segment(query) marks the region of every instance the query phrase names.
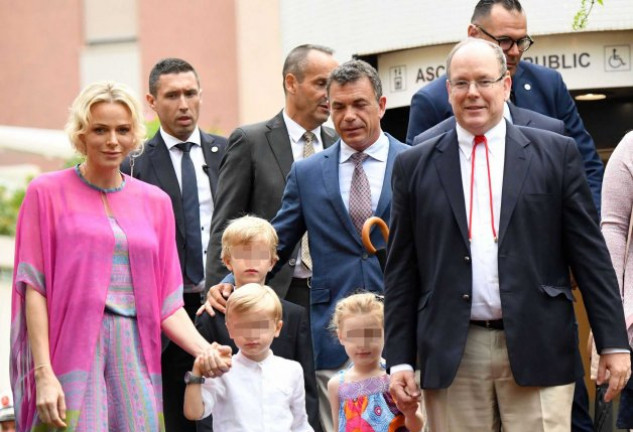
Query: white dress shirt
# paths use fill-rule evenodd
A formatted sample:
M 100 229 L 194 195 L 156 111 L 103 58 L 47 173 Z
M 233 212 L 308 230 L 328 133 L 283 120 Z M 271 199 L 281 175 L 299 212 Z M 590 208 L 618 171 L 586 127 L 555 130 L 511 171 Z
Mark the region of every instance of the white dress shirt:
M 505 152 L 506 122 L 503 117 L 500 122 L 485 134 L 487 140 L 490 176 L 490 188 L 488 181 L 488 168 L 486 158 L 486 148 L 482 144 L 477 146 L 475 154 L 475 166 L 472 209 L 472 221 L 467 221 L 472 228 L 471 251 L 472 273 L 472 291 L 471 320 L 494 320 L 502 318 L 501 304 L 499 290 L 498 259 L 498 244 L 493 234 L 492 222 L 498 237 L 500 211 L 501 206 Z M 461 173 L 467 219 L 469 217 L 470 203 L 472 152 L 474 141 L 474 135 L 457 124 L 456 129 L 458 142 Z M 491 215 L 490 198 L 492 193 L 493 216 Z
M 213 427 L 214 431 L 231 432 L 276 432 L 280 431 L 299 432 L 314 431 L 308 422 L 305 403 L 305 394 L 303 372 L 300 363 L 273 355 L 272 350 L 268 357 L 259 363 L 244 357 L 239 350 L 234 356 L 230 371 L 220 377 L 207 379 L 201 386 L 201 393 L 204 406 L 203 419 L 213 413 Z
M 376 142 L 363 151 L 369 156 L 362 164 L 370 185 L 372 209 L 375 213 L 382 189 L 386 168 L 389 150 L 389 139 L 382 131 Z M 342 199 L 347 210 L 349 211 L 349 196 L 355 164 L 350 159 L 351 155 L 358 152 L 341 140 L 341 145 L 339 161 L 339 182 Z
M 306 130 L 291 118 L 287 115 L 285 108 L 282 114 L 288 133 L 294 161 L 302 160 L 305 143 L 303 136 Z M 312 272 L 303 265 L 299 265 L 302 263 L 301 256 L 301 248 L 299 248 L 296 258 L 293 274 L 294 277 L 304 279 L 308 278 L 312 276 Z M 317 137 L 312 143 L 313 145 L 315 154 L 321 152 L 324 148 L 321 135 L 321 126 L 318 127 L 310 131 Z
M 206 164 L 203 151 L 201 145 L 201 137 L 199 129 L 197 127 L 186 141 L 197 144 L 191 147 L 190 156 L 194 165 L 198 190 L 198 195 L 200 211 L 201 246 L 203 253 L 203 268 L 206 267 L 206 256 L 210 235 L 210 226 L 214 208 L 209 179 L 203 168 Z M 161 126 L 160 133 L 168 149 L 172 164 L 182 193 L 182 174 L 181 164 L 183 152 L 175 146 L 183 141 L 166 133 Z M 185 287 L 185 291 L 190 292 L 199 292 L 203 291 L 205 282 L 204 279 L 194 288 L 189 288 Z

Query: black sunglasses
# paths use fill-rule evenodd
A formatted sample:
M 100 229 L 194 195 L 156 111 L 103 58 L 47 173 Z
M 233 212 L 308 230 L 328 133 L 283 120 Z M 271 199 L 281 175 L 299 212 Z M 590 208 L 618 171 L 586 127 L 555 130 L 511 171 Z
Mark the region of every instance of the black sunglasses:
M 489 33 L 484 28 L 477 24 L 473 24 L 475 27 L 487 36 L 496 41 L 504 52 L 509 50 L 516 44 L 519 51 L 524 52 L 530 48 L 534 42 L 529 36 L 525 36 L 519 39 L 515 40 L 507 36 L 496 37 Z

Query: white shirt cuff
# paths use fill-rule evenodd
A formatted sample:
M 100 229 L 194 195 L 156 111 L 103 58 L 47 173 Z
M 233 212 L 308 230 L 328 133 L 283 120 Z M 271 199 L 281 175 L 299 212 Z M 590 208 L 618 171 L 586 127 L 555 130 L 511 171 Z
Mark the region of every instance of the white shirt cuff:
M 601 355 L 619 353 L 628 353 L 631 351 L 626 349 L 610 348 L 606 348 L 601 351 Z
M 390 369 L 390 375 L 392 375 L 395 373 L 399 372 L 408 371 L 413 372 L 414 370 L 412 366 L 408 364 L 397 364 L 399 365 L 392 366 Z

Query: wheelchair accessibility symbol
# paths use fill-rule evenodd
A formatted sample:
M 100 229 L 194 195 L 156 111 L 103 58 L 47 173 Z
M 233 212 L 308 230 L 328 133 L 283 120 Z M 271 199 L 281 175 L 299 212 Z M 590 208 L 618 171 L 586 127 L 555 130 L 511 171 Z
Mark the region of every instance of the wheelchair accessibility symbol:
M 618 46 L 605 46 L 605 71 L 610 72 L 623 71 L 627 71 L 631 70 L 630 45 L 620 45 Z

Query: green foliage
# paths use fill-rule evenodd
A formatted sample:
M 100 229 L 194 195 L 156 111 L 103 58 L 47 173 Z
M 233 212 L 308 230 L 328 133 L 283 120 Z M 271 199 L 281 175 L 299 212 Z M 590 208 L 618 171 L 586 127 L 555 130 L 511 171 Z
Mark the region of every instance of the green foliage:
M 11 236 L 15 235 L 15 231 L 19 209 L 24 198 L 25 193 L 25 189 L 19 189 L 11 193 L 4 187 L 0 185 L 0 235 L 4 235 Z
M 596 3 L 603 5 L 603 0 L 581 0 L 581 4 L 579 10 L 574 17 L 572 26 L 574 30 L 581 30 L 585 28 L 588 22 L 589 15 L 590 15 L 593 8 Z

